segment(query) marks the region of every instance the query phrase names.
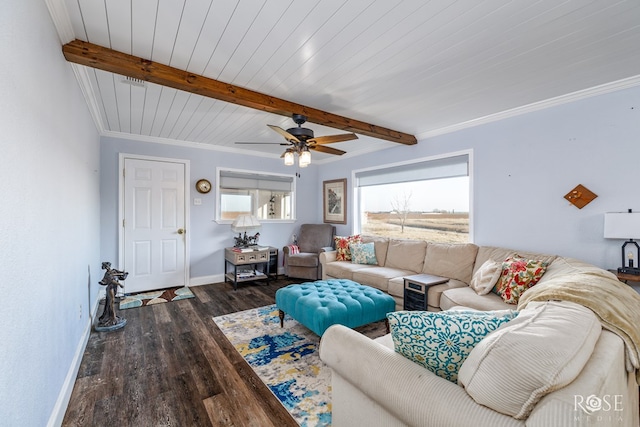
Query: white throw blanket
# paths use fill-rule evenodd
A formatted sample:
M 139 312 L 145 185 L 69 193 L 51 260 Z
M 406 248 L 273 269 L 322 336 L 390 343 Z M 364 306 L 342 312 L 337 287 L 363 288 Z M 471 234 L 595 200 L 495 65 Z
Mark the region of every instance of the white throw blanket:
M 536 301 L 561 300 L 574 302 L 590 309 L 597 315 L 605 329 L 615 333 L 624 341 L 627 352 L 627 368 L 629 372 L 635 370 L 637 383 L 640 384 L 640 296 L 634 289 L 614 278 L 607 272 L 603 270 L 600 272 L 594 271 L 569 274 L 560 276 L 538 284 L 524 292 L 518 304 L 518 310 L 523 309 L 529 302 Z

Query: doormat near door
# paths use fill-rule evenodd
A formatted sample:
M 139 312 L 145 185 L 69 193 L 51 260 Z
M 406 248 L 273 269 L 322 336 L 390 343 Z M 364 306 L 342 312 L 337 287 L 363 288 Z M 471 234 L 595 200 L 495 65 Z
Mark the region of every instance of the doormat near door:
M 127 295 L 122 299 L 120 300 L 119 307 L 121 310 L 155 304 L 157 304 L 196 297 L 188 287 L 175 287 L 162 290 L 145 292 Z

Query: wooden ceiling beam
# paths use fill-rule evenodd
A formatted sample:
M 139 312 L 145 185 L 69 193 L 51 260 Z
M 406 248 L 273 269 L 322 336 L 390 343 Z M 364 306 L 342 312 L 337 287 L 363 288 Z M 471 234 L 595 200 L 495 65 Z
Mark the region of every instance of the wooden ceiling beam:
M 278 98 L 199 75 L 141 58 L 79 40 L 75 40 L 64 45 L 62 50 L 67 61 L 137 79 L 255 109 L 289 117 L 293 114 L 304 114 L 308 122 L 389 141 L 409 145 L 417 144 L 415 136 L 327 112 Z

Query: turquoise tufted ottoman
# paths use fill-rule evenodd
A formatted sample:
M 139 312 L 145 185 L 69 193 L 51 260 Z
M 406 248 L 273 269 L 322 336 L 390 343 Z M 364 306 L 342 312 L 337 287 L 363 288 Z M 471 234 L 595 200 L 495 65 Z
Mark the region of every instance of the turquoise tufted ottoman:
M 391 296 L 377 289 L 359 284 L 353 281 L 344 279 L 331 279 L 333 280 L 309 282 L 287 286 L 276 291 L 275 297 L 280 316 L 282 326 L 285 313 L 305 326 L 320 336 L 333 324 L 340 324 L 353 328 L 384 319 L 386 318 L 386 314 L 395 310 L 395 301 Z

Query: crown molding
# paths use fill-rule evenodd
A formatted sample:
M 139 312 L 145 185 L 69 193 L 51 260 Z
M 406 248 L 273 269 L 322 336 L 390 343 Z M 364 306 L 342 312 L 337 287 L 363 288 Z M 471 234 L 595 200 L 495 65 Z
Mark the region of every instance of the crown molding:
M 634 87 L 640 85 L 640 75 L 636 75 L 631 77 L 593 87 L 552 98 L 493 114 L 452 125 L 424 132 L 416 135 L 417 139 L 421 140 L 450 133 L 469 128 L 502 120 L 509 118 L 549 108 L 585 99 L 596 96 Z
M 64 0 L 45 0 L 48 9 L 61 42 L 63 45 L 73 40 L 75 36 L 73 28 Z
M 69 63 L 84 97 L 98 133 L 102 135 L 106 129 L 94 91 L 93 91 L 89 75 L 89 69 L 74 63 Z M 76 38 L 66 5 L 64 0 L 45 0 L 46 4 L 62 45 L 66 44 Z
M 271 153 L 257 152 L 249 150 L 223 146 L 218 146 L 206 143 L 194 142 L 154 136 L 141 135 L 122 132 L 110 131 L 106 131 L 101 132 L 101 136 L 148 143 L 152 143 L 170 145 L 189 148 L 193 148 L 244 155 L 250 154 L 254 156 L 276 159 L 280 158 L 280 155 Z
M 75 76 L 79 86 L 86 101 L 90 114 L 92 117 L 97 130 L 100 135 L 104 134 L 106 129 L 100 109 L 98 105 L 97 98 L 93 90 L 93 86 L 90 81 L 90 78 L 88 74 L 90 72 L 88 68 L 75 64 L 71 64 Z

